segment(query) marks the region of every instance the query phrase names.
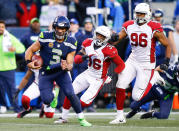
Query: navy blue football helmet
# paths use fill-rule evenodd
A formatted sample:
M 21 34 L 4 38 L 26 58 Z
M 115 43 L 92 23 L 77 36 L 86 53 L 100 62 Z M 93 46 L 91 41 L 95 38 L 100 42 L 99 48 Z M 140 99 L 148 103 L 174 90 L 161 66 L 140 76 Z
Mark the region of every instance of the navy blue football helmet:
M 163 17 L 164 15 L 164 11 L 163 13 L 162 9 L 158 9 L 153 12 L 153 17 Z
M 52 23 L 53 30 L 54 28 L 56 38 L 58 39 L 62 39 L 66 37 L 68 33 L 68 31 L 70 27 L 70 23 L 67 17 L 63 16 L 57 16 L 54 20 L 53 25 Z M 60 34 L 56 31 L 56 27 L 61 28 L 66 28 L 66 32 L 64 34 Z

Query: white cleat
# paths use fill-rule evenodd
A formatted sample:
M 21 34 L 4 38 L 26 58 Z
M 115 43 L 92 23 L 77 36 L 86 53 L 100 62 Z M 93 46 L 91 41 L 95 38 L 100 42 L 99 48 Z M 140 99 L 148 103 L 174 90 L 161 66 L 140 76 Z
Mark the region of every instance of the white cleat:
M 126 123 L 126 120 L 124 116 L 122 117 L 118 117 L 115 119 L 109 122 L 109 124 L 119 124 Z
M 68 121 L 67 120 L 60 117 L 58 120 L 54 121 L 55 124 L 59 124 L 68 123 Z

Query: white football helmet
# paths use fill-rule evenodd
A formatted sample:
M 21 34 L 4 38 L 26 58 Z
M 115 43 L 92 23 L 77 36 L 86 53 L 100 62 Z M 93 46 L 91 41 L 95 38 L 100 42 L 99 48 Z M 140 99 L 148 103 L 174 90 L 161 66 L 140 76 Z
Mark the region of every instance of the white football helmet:
M 94 36 L 93 37 L 95 45 L 100 46 L 101 46 L 107 43 L 111 36 L 111 32 L 110 28 L 109 28 L 106 26 L 99 26 L 99 28 L 98 26 L 94 32 Z M 97 39 L 96 34 L 96 33 L 100 34 L 106 37 L 105 38 L 103 41 L 99 39 Z
M 148 22 L 151 18 L 151 10 L 148 4 L 146 3 L 140 3 L 135 7 L 134 14 L 134 18 L 137 23 L 143 23 Z M 136 13 L 145 13 L 145 17 L 141 18 L 142 17 L 137 17 Z

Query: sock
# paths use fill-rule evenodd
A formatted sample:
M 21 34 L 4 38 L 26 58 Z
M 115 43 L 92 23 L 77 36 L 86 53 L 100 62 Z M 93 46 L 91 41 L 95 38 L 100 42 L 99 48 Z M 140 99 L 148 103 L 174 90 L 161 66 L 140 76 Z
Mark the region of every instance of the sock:
M 66 120 L 67 120 L 69 112 L 69 109 L 66 109 L 62 108 L 62 116 L 61 117 Z
M 25 110 L 29 110 L 30 108 L 30 98 L 27 96 L 23 95 L 22 98 L 21 102 L 22 100 L 22 106 L 23 106 Z
M 77 113 L 78 120 L 79 119 L 81 119 L 79 120 L 84 119 L 84 115 L 82 111 L 81 113 Z
M 69 110 L 71 106 L 70 100 L 66 97 L 65 96 L 63 107 L 64 109 L 68 109 Z
M 116 102 L 117 110 L 123 110 L 124 106 L 125 96 L 126 98 L 125 93 L 125 89 L 117 88 L 116 89 Z
M 122 114 L 123 116 L 123 110 L 117 110 L 117 117 L 121 115 Z

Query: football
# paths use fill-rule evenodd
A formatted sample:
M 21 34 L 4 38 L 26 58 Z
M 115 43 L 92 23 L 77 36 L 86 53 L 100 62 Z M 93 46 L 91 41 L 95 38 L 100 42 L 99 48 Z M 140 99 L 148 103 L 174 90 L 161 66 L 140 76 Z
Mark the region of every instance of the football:
M 43 64 L 43 60 L 41 56 L 40 55 L 36 55 L 36 54 L 32 56 L 32 61 L 38 60 L 34 63 L 35 65 L 36 66 L 42 66 Z

